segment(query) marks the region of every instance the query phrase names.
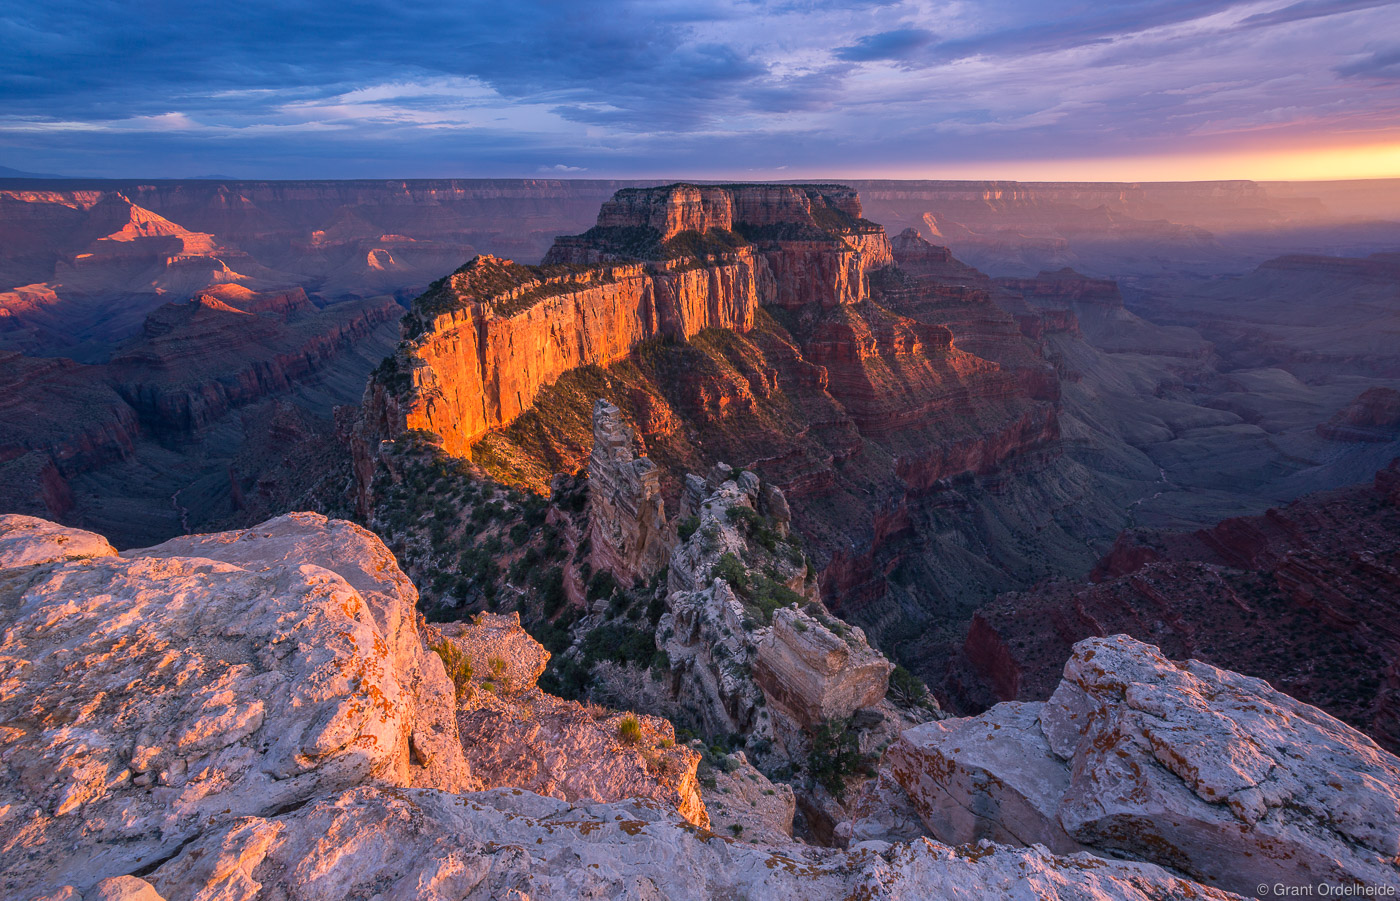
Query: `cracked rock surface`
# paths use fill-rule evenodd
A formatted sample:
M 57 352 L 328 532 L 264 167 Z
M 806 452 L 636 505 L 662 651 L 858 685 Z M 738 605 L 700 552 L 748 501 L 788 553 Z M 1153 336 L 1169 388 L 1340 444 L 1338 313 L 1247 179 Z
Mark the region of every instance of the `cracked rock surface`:
M 1120 635 L 1079 641 L 1055 693 L 1046 703 L 1003 703 L 979 717 L 930 723 L 906 730 L 886 761 L 934 837 L 955 843 L 984 838 L 1070 851 L 1082 846 L 1100 853 L 1154 861 L 1204 883 L 1248 894 L 1259 884 L 1400 886 L 1400 761 L 1356 730 L 1258 680 L 1196 661 L 1172 662 L 1151 646 Z

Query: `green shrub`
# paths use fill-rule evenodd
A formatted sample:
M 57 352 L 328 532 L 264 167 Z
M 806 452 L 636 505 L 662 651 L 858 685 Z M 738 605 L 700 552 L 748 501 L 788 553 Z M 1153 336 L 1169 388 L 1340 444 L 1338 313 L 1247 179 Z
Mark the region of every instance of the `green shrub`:
M 732 522 L 738 522 L 749 531 L 762 526 L 763 522 L 762 518 L 753 508 L 742 505 L 730 506 L 726 511 L 727 518 Z
M 624 665 L 632 664 L 643 667 L 649 667 L 658 653 L 653 632 L 619 624 L 608 624 L 593 629 L 584 640 L 581 648 L 585 663 L 590 669 L 594 663 L 600 660 L 607 660 Z
M 642 738 L 642 732 L 641 723 L 635 715 L 628 714 L 622 718 L 617 727 L 617 738 L 625 744 L 634 745 L 639 743 Z
M 849 719 L 825 721 L 813 738 L 812 748 L 808 756 L 807 767 L 809 775 L 839 799 L 844 797 L 847 779 L 865 767 L 866 760 L 859 750 L 857 733 L 849 728 Z
M 458 699 L 464 694 L 472 676 L 472 670 L 470 661 L 454 643 L 445 639 L 430 645 L 430 649 L 438 655 L 442 661 L 449 679 L 453 682 Z
M 567 594 L 565 590 L 563 570 L 560 566 L 553 566 L 536 573 L 535 578 L 535 586 L 540 596 L 542 609 L 546 617 L 553 617 L 562 609 L 567 601 Z
M 928 689 L 920 679 L 902 665 L 896 665 L 889 678 L 889 694 L 896 701 L 906 706 L 927 706 L 930 701 Z
M 616 580 L 611 572 L 604 570 L 600 570 L 593 574 L 588 583 L 586 594 L 589 601 L 603 598 L 610 598 L 618 588 Z
M 700 521 L 698 516 L 690 516 L 678 525 L 678 537 L 683 542 L 688 540 L 699 528 Z
M 746 595 L 748 591 L 748 573 L 743 564 L 733 552 L 726 552 L 712 568 L 710 575 L 711 579 L 722 578 L 738 593 Z

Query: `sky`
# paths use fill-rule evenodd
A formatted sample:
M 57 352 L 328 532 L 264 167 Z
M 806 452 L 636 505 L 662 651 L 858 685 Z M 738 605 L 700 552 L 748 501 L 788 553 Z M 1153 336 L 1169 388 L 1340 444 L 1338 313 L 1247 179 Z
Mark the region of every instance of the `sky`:
M 1010 178 L 1026 180 L 1302 179 L 1400 176 L 1400 0 L 987 0 L 641 0 L 400 3 L 385 0 L 85 1 L 0 2 L 0 167 L 67 175 L 113 177 L 360 178 L 479 177 L 670 178 Z

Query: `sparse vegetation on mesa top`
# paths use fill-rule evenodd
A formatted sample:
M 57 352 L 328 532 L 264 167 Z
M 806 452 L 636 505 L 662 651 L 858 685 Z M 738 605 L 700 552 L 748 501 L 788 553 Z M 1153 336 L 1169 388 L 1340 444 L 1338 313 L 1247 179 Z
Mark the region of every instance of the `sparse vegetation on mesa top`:
M 705 259 L 725 256 L 749 243 L 743 237 L 732 231 L 716 228 L 701 232 L 697 230 L 684 230 L 663 241 L 661 231 L 647 226 L 596 226 L 579 235 L 564 240 L 568 243 L 587 247 L 621 260 L 655 261 Z
M 610 269 L 564 264 L 545 266 L 533 266 L 477 256 L 451 275 L 433 282 L 424 293 L 414 300 L 410 312 L 402 319 L 404 339 L 412 340 L 425 333 L 436 316 L 451 312 L 470 302 L 498 298 L 515 290 L 532 285 L 519 296 L 498 304 L 496 310 L 499 315 L 511 315 L 529 307 L 545 297 L 572 292 L 578 288 L 576 278 L 591 271 L 595 282 L 611 281 Z

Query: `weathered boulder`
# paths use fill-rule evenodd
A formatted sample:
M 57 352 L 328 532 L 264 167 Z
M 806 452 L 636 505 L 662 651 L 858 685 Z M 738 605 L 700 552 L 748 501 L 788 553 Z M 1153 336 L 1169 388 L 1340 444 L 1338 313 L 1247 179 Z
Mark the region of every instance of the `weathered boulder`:
M 802 610 L 784 607 L 774 613 L 772 628 L 759 644 L 754 676 L 770 700 L 793 714 L 798 723 L 810 727 L 829 720 L 849 718 L 857 709 L 874 707 L 884 698 L 893 666 L 880 652 L 870 647 L 861 629 L 829 619 L 825 622 Z
M 673 539 L 667 523 L 657 466 L 645 457 L 637 457 L 633 445 L 633 432 L 616 406 L 602 399 L 595 402 L 593 413 L 593 448 L 589 464 L 589 527 L 593 568 L 610 570 L 623 584 L 630 584 L 637 579 L 649 577 L 666 563 Z
M 54 562 L 116 555 L 116 551 L 104 537 L 91 532 L 61 526 L 43 519 L 13 514 L 0 515 L 0 570 L 37 565 Z
M 908 730 L 887 752 L 884 763 L 887 775 L 905 787 L 919 815 L 933 835 L 960 843 L 988 840 L 1019 845 L 1040 844 L 1058 853 L 1071 853 L 1084 848 L 1066 834 L 1057 817 L 1061 800 L 1068 788 L 1071 776 L 1063 760 L 1052 752 L 1040 728 L 1040 704 L 1008 702 L 998 705 L 979 717 L 927 722 Z
M 324 568 L 344 578 L 366 603 L 388 652 L 387 664 L 410 699 L 407 724 L 412 750 L 409 783 L 457 791 L 477 786 L 461 753 L 456 727 L 452 686 L 437 655 L 426 648 L 417 608 L 418 590 L 398 566 L 396 558 L 375 534 L 354 524 L 313 513 L 291 513 L 249 529 L 180 537 L 145 550 L 126 552 L 126 557 L 202 557 L 230 563 L 251 571 L 267 571 L 311 565 Z
M 384 622 L 412 623 L 411 595 L 398 592 L 393 557 L 367 532 L 316 517 L 298 520 L 296 534 L 234 533 L 227 543 L 197 538 L 182 540 L 207 556 L 178 556 L 174 541 L 155 554 L 136 552 L 9 568 L 0 577 L 0 812 L 0 845 L 7 850 L 0 871 L 0 895 L 16 897 L 69 883 L 84 891 L 102 880 L 153 865 L 214 824 L 295 807 L 318 795 L 369 783 L 408 786 L 425 770 L 410 759 L 410 737 L 422 718 Z M 45 549 L 60 531 L 17 524 Z M 212 558 L 250 553 L 260 562 L 246 567 Z M 321 553 L 361 584 L 308 560 Z M 72 543 L 103 550 L 89 533 L 75 533 Z M 39 559 L 43 554 L 12 549 L 12 559 Z M 371 577 L 380 563 L 390 575 Z M 384 556 L 363 556 L 371 545 Z
M 925 725 L 906 731 L 887 759 L 892 773 L 908 791 L 933 835 L 955 844 L 991 834 L 1004 841 L 1037 842 L 1068 847 L 1067 839 L 1103 853 L 1157 862 L 1209 885 L 1249 894 L 1258 884 L 1400 886 L 1400 761 L 1345 724 L 1254 679 L 1194 661 L 1172 663 L 1155 648 L 1121 635 L 1078 642 L 1054 696 L 1043 704 L 1002 704 L 978 718 Z
M 490 681 L 494 689 L 506 693 L 526 690 L 535 687 L 550 658 L 549 652 L 522 628 L 518 611 L 506 615 L 483 612 L 476 615 L 471 622 L 440 623 L 429 628 L 455 647 L 469 665 L 474 679 Z
M 737 751 L 720 760 L 713 772 L 714 787 L 705 789 L 711 830 L 723 836 L 732 836 L 747 842 L 780 845 L 791 843 L 796 805 L 795 793 L 790 785 L 782 782 L 772 782 L 752 765 L 742 751 Z
M 665 898 L 680 901 L 745 897 L 792 901 L 847 898 L 928 899 L 1005 897 L 1086 901 L 1162 901 L 1169 899 L 1224 900 L 1229 895 L 1184 881 L 1150 865 L 1106 861 L 1087 856 L 1055 857 L 1040 849 L 1013 849 L 991 845 L 954 849 L 926 841 L 894 845 L 874 842 L 846 852 L 798 845 L 764 848 L 724 839 L 695 828 L 659 806 L 636 803 L 579 806 L 507 788 L 465 796 L 422 789 L 394 790 L 364 788 L 325 797 L 282 816 L 245 818 L 210 831 L 144 878 L 165 899 L 194 897 L 238 901 L 272 897 L 292 901 L 377 897 L 387 899 Z
M 460 693 L 456 714 L 462 750 L 475 776 L 485 788 L 512 786 L 568 801 L 616 801 L 628 798 L 647 798 L 674 808 L 697 826 L 707 827 L 708 818 L 696 775 L 701 755 L 676 743 L 673 725 L 663 718 L 628 714 L 552 696 L 537 688 L 536 682 L 551 655 L 520 626 L 518 614 L 502 615 L 483 613 L 468 623 L 441 624 L 436 630 L 470 665 L 470 674 Z M 629 717 L 635 720 L 635 727 L 622 725 Z

